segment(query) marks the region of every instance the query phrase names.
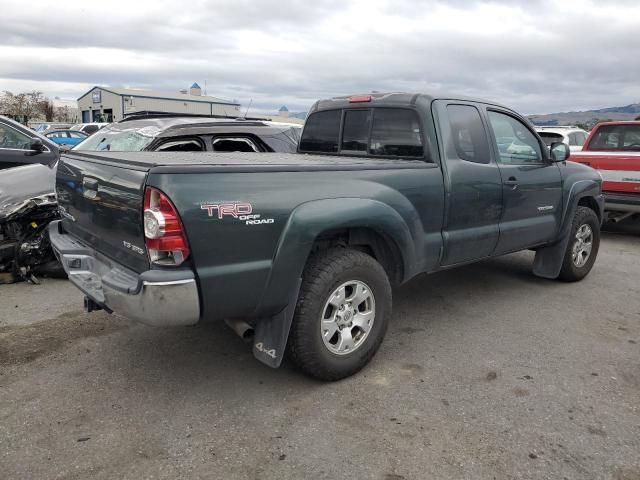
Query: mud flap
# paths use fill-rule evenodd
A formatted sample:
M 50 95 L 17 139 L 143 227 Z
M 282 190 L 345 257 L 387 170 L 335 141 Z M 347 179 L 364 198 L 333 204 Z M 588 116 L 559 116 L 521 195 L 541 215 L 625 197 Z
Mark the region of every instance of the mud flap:
M 533 274 L 539 277 L 550 279 L 556 279 L 559 275 L 563 265 L 564 257 L 566 251 L 570 236 L 568 233 L 561 240 L 554 244 L 537 250 L 536 253 L 533 266 Z
M 295 311 L 297 300 L 302 279 L 298 280 L 287 305 L 283 310 L 274 316 L 258 321 L 255 330 L 253 345 L 253 353 L 255 358 L 265 364 L 273 368 L 278 368 L 283 360 L 289 333 Z

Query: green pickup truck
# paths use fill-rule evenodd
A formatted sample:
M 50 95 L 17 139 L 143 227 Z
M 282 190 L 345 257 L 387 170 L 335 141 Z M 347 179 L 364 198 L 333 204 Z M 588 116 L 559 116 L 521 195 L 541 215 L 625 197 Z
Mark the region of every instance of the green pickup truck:
M 391 319 L 392 288 L 422 273 L 430 273 L 525 249 L 536 250 L 533 274 L 550 279 L 580 281 L 591 269 L 597 256 L 603 212 L 602 179 L 594 169 L 568 161 L 569 149 L 559 142 L 548 149 L 529 123 L 514 111 L 494 103 L 466 98 L 394 93 L 333 98 L 316 102 L 309 113 L 297 153 L 96 153 L 70 152 L 63 155 L 58 167 L 56 189 L 62 220 L 50 224 L 50 240 L 71 281 L 85 293 L 86 310 L 104 309 L 155 326 L 177 326 L 224 320 L 241 335 L 252 339 L 255 358 L 273 367 L 279 366 L 285 353 L 307 374 L 330 381 L 352 375 L 366 365 L 380 346 Z

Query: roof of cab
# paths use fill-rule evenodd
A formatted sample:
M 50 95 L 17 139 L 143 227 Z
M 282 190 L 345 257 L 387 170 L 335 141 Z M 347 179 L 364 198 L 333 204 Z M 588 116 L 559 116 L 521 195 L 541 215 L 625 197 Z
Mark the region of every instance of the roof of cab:
M 511 110 L 513 110 L 496 102 L 477 98 L 466 97 L 461 95 L 441 94 L 412 93 L 404 92 L 392 92 L 384 93 L 377 92 L 370 93 L 341 96 L 318 100 L 311 108 L 309 113 L 320 110 L 326 110 L 340 108 L 361 108 L 369 104 L 376 106 L 383 106 L 414 105 L 420 100 L 430 103 L 434 100 L 456 100 L 488 104 Z M 362 100 L 355 102 L 349 100 L 355 97 L 365 98 L 369 97 L 370 101 Z

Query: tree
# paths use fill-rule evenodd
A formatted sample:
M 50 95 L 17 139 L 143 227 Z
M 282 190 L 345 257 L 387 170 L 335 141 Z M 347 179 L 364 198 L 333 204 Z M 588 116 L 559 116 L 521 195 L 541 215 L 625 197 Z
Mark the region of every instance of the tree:
M 640 116 L 639 116 L 635 118 L 636 121 L 640 121 Z
M 64 106 L 60 107 L 56 107 L 55 112 L 55 120 L 59 122 L 63 122 L 67 123 L 75 120 L 71 118 L 71 112 L 68 106 Z
M 39 108 L 40 112 L 44 115 L 47 122 L 50 122 L 54 120 L 55 110 L 54 103 L 50 100 L 46 98 L 39 103 Z
M 0 100 L 0 113 L 2 113 L 26 123 L 32 118 L 36 117 L 42 110 L 42 103 L 46 100 L 41 91 L 34 91 L 15 94 L 9 91 L 4 91 Z

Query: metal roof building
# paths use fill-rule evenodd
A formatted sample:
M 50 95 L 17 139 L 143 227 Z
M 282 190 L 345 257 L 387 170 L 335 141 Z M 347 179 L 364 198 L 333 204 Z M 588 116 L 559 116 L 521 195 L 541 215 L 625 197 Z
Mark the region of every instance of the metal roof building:
M 215 97 L 203 95 L 199 85 L 195 82 L 189 89 L 174 93 L 124 88 L 104 87 L 94 86 L 77 100 L 80 116 L 83 123 L 103 121 L 109 122 L 122 120 L 126 115 L 142 111 L 211 115 L 240 116 L 240 104 Z

